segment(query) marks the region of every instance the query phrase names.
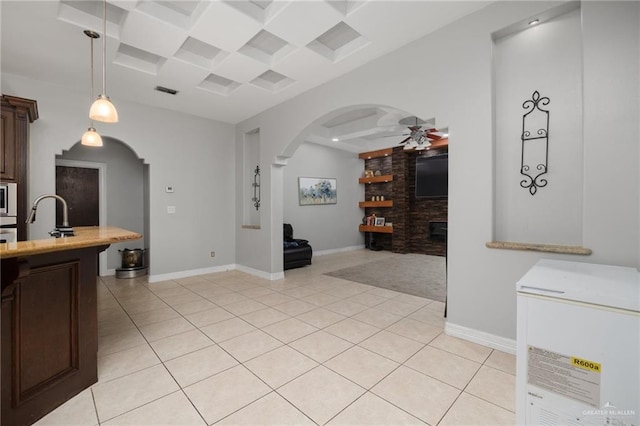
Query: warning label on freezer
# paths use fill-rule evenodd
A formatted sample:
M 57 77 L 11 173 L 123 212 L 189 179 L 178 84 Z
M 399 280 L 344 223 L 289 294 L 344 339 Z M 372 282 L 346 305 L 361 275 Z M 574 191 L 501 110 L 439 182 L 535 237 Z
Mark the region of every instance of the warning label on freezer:
M 596 362 L 573 356 L 569 356 L 528 345 L 527 376 L 527 383 L 572 399 L 589 404 L 594 407 L 600 407 L 600 391 L 601 365 Z

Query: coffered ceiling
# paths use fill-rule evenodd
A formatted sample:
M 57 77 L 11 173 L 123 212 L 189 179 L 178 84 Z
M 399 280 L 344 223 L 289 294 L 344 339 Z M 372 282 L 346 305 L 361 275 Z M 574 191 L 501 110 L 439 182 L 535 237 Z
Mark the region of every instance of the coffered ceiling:
M 108 93 L 116 105 L 121 99 L 173 110 L 230 123 L 236 123 L 332 79 L 412 41 L 486 5 L 486 1 L 469 1 L 285 0 L 202 0 L 198 1 L 108 0 L 107 55 Z M 52 83 L 80 93 L 89 91 L 89 38 L 82 33 L 87 28 L 102 34 L 103 2 L 70 0 L 28 1 L 1 0 L 1 71 Z M 101 38 L 96 43 L 96 92 L 100 92 Z M 376 114 L 383 116 L 389 112 L 361 111 L 360 122 Z M 156 85 L 177 90 L 176 96 L 155 91 Z M 345 126 L 337 121 L 327 128 Z

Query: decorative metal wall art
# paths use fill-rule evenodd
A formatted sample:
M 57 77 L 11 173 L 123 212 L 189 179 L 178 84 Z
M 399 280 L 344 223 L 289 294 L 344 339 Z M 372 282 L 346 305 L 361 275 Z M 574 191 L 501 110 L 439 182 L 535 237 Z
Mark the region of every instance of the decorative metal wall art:
M 254 171 L 254 180 L 252 184 L 253 190 L 253 196 L 252 201 L 254 202 L 254 206 L 258 211 L 260 207 L 260 170 L 259 165 L 257 165 Z
M 548 172 L 548 147 L 549 111 L 539 107 L 548 105 L 551 100 L 547 97 L 541 97 L 538 91 L 534 91 L 531 99 L 525 101 L 522 106 L 527 112 L 523 115 L 521 139 L 522 144 L 521 163 L 521 167 L 520 172 L 525 178 L 520 181 L 520 186 L 529 190 L 531 195 L 535 195 L 538 189 L 546 186 L 548 182 L 543 176 Z M 530 165 L 538 163 L 535 167 Z

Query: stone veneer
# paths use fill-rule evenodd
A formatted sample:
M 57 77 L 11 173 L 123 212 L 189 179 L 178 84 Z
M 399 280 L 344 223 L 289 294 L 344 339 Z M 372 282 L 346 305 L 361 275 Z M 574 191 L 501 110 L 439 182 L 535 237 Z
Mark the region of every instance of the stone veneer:
M 401 146 L 393 149 L 392 156 L 365 160 L 365 169 L 372 170 L 380 170 L 381 174 L 392 174 L 394 181 L 386 183 L 365 184 L 365 200 L 370 200 L 372 196 L 382 195 L 388 200 L 393 200 L 394 206 L 390 208 L 365 208 L 365 217 L 374 213 L 379 217 L 384 217 L 386 222 L 393 222 L 393 234 L 376 234 L 378 245 L 397 253 L 416 253 L 442 256 L 446 255 L 446 243 L 442 240 L 431 238 L 429 228 L 429 221 L 447 221 L 448 198 L 424 198 L 416 199 L 415 194 L 415 160 L 418 155 L 435 155 L 439 152 L 427 151 L 423 154 L 412 152 L 405 152 Z

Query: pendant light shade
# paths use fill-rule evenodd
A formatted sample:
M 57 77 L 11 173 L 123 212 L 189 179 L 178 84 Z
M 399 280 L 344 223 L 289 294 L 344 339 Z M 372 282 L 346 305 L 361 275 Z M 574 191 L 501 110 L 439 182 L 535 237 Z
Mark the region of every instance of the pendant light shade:
M 107 96 L 101 93 L 93 103 L 90 108 L 89 117 L 93 120 L 108 123 L 118 123 L 118 114 L 116 108 Z
M 82 136 L 81 140 L 81 144 L 86 146 L 99 147 L 103 146 L 102 138 L 101 137 L 93 126 L 93 121 L 91 121 L 88 129 Z M 90 100 L 92 100 L 94 96 L 93 83 L 94 79 L 93 56 L 93 40 L 100 37 L 96 32 L 89 30 L 85 30 L 84 33 L 86 35 L 90 38 L 90 75 L 91 87 Z
M 110 100 L 106 93 L 106 41 L 107 35 L 106 31 L 107 15 L 107 1 L 103 0 L 103 44 L 102 67 L 102 92 L 90 107 L 89 117 L 93 120 L 108 123 L 118 123 L 118 114 L 116 108 Z
M 86 146 L 99 147 L 103 146 L 102 137 L 97 133 L 95 128 L 91 127 L 82 135 L 81 144 Z

